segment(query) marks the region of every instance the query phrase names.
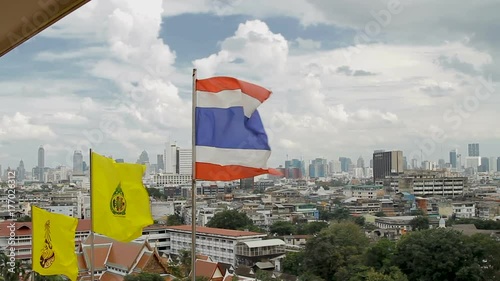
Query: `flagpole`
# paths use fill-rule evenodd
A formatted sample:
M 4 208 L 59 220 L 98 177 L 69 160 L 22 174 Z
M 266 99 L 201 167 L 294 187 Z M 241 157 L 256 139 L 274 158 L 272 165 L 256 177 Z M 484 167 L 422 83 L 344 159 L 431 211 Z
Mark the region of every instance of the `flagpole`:
M 90 235 L 91 239 L 91 263 L 90 267 L 91 273 L 91 281 L 95 281 L 94 270 L 94 223 L 93 202 L 92 197 L 93 189 L 92 170 L 92 150 L 90 147 L 89 151 L 89 155 L 90 161 L 89 159 L 90 169 L 89 173 L 90 183 L 90 209 L 91 231 Z
M 33 205 L 31 202 L 30 205 L 31 216 L 32 228 L 32 235 L 31 252 L 32 256 L 31 259 L 31 264 L 32 268 L 31 273 L 31 280 L 34 281 L 35 281 L 34 263 L 35 259 L 34 258 L 34 244 L 33 237 L 35 237 L 34 229 L 35 231 L 33 216 Z
M 192 237 L 191 250 L 192 276 L 192 281 L 196 281 L 196 225 L 196 197 L 197 193 L 196 184 L 196 109 L 197 103 L 196 86 L 197 70 L 193 68 L 192 79 L 192 116 L 192 199 Z

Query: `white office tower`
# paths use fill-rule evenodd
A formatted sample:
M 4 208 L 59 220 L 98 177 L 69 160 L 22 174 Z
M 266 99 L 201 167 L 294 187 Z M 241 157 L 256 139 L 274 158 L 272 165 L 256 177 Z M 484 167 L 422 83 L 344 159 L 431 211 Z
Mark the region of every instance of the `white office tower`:
M 177 145 L 175 144 L 171 144 L 170 141 L 165 144 L 164 155 L 164 162 L 165 168 L 164 172 L 168 174 L 173 174 L 177 173 Z
M 478 170 L 478 168 L 481 164 L 481 157 L 467 157 L 466 160 L 466 168 L 472 168 L 476 173 Z
M 496 172 L 498 167 L 497 166 L 497 157 L 490 157 L 489 160 L 489 166 L 490 172 Z
M 192 174 L 192 149 L 178 149 L 178 160 L 179 169 L 178 173 L 183 175 Z
M 329 168 L 329 173 L 332 174 L 336 174 L 341 173 L 341 162 L 337 160 L 331 160 L 328 166 Z

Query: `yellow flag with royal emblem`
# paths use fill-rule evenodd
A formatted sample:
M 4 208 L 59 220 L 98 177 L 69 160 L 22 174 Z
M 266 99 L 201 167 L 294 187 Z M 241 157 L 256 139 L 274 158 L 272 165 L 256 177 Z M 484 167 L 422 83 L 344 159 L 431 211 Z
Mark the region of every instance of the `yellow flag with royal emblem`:
M 37 207 L 33 205 L 32 210 L 32 267 L 34 271 L 41 275 L 66 275 L 71 281 L 76 281 L 78 274 L 78 266 L 77 257 L 75 251 L 75 237 L 78 220 L 74 218 L 65 215 L 52 213 Z
M 144 227 L 153 224 L 151 212 L 149 196 L 147 191 L 143 184 L 142 179 L 146 169 L 144 165 L 124 163 L 116 163 L 113 159 L 105 157 L 93 152 L 91 154 L 91 185 L 92 215 L 92 221 L 95 232 L 104 235 L 121 242 L 129 242 L 141 236 Z

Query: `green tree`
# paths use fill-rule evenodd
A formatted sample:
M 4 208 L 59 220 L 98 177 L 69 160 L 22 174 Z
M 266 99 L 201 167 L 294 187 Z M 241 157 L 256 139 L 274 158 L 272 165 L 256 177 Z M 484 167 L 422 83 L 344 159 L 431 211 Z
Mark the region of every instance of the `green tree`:
M 181 275 L 183 275 L 180 277 L 184 277 L 188 276 L 191 270 L 192 259 L 191 252 L 192 251 L 184 250 L 180 250 L 179 253 L 180 268 L 182 273 Z
M 329 228 L 324 229 L 316 236 L 310 239 L 306 245 L 304 257 L 304 265 L 310 273 L 326 280 L 332 280 L 333 276 L 340 272 L 345 275 L 344 272 L 347 271 L 349 266 L 361 264 L 362 259 L 362 255 L 368 244 L 368 239 L 359 226 L 351 222 L 344 222 L 331 225 Z
M 0 267 L 1 277 L 2 277 L 4 281 L 15 281 L 19 280 L 19 276 L 24 276 L 26 273 L 24 266 L 20 263 L 20 260 L 11 261 L 9 256 L 2 252 L 0 252 Z
M 397 265 L 408 277 L 409 281 L 451 280 L 458 281 L 481 280 L 495 280 L 493 279 L 488 279 L 487 272 L 480 269 L 484 264 L 483 258 L 489 256 L 488 252 L 479 250 L 479 253 L 475 253 L 473 248 L 482 244 L 480 238 L 474 243 L 460 232 L 448 229 L 431 229 L 411 232 L 406 235 L 398 242 L 393 260 L 393 264 Z M 488 264 L 496 264 L 496 257 L 488 261 Z
M 19 218 L 18 217 L 17 222 L 31 222 L 32 220 L 30 216 L 23 216 Z
M 379 211 L 375 213 L 374 216 L 379 217 L 386 217 L 386 215 L 383 211 Z
M 215 214 L 213 218 L 205 225 L 209 227 L 228 229 L 239 230 L 249 229 L 255 227 L 252 220 L 244 213 L 240 212 L 236 210 L 225 210 L 216 214 Z
M 388 273 L 385 273 L 377 271 L 373 268 L 367 268 L 363 271 L 358 272 L 354 276 L 349 279 L 349 281 L 406 281 L 408 280 L 406 276 L 396 267 L 392 267 Z
M 381 270 L 383 271 L 388 268 L 392 265 L 392 261 L 396 248 L 396 243 L 388 239 L 382 239 L 377 242 L 369 247 L 366 252 L 364 256 L 365 262 L 365 266 L 372 267 L 376 270 Z
M 351 216 L 349 210 L 346 208 L 337 208 L 332 211 L 330 220 L 334 220 L 338 222 L 344 221 L 349 219 Z
M 318 233 L 323 229 L 328 227 L 328 223 L 319 221 L 321 222 L 310 222 L 306 224 L 304 230 L 305 230 L 305 234 L 308 234 L 313 235 Z
M 417 216 L 410 221 L 410 225 L 413 231 L 416 231 L 429 229 L 429 221 L 428 217 L 422 216 Z
M 362 227 L 364 226 L 366 221 L 365 217 L 361 216 L 356 216 L 358 217 L 354 217 L 353 222 Z
M 147 189 L 149 196 L 153 197 L 154 198 L 159 199 L 163 197 L 163 195 L 160 191 L 159 189 L 155 188 L 147 188 Z
M 258 281 L 275 281 L 272 278 L 272 272 L 265 271 L 258 269 L 255 274 L 255 279 Z
M 500 280 L 500 243 L 489 236 L 484 234 L 475 234 L 465 238 L 471 250 L 475 260 L 477 261 L 481 277 L 482 276 L 487 280 Z
M 162 277 L 158 274 L 152 273 L 142 272 L 138 274 L 130 274 L 125 276 L 124 281 L 164 281 L 164 278 Z
M 183 219 L 182 217 L 177 214 L 175 214 L 167 217 L 167 225 L 169 226 L 182 225 L 184 224 Z
M 282 267 L 283 265 L 283 272 L 297 276 L 301 275 L 303 272 L 303 262 L 305 257 L 303 251 L 298 251 L 300 252 L 288 252 L 283 260 Z
M 270 234 L 275 234 L 279 236 L 294 234 L 295 233 L 295 229 L 294 225 L 290 222 L 286 221 L 276 221 L 270 226 L 269 230 Z

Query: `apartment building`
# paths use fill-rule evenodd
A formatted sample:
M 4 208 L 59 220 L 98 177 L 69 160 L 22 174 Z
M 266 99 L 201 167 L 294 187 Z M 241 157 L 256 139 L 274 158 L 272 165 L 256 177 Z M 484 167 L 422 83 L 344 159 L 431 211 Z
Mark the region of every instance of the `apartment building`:
M 281 255 L 285 253 L 285 241 L 278 239 L 263 240 L 268 234 L 254 232 L 224 229 L 198 226 L 196 229 L 196 252 L 202 255 L 209 256 L 213 261 L 236 265 L 249 263 L 249 262 L 273 256 Z M 191 225 L 179 225 L 167 227 L 168 237 L 170 241 L 170 247 L 167 252 L 177 255 L 183 250 L 191 250 Z
M 32 222 L 22 222 L 4 221 L 0 223 L 0 251 L 6 252 L 11 246 L 9 243 L 9 238 L 14 237 L 10 241 L 14 241 L 14 245 L 16 258 L 25 261 L 31 260 L 32 230 Z M 145 228 L 143 231 L 143 235 L 135 241 L 142 242 L 147 241 L 152 247 L 156 247 L 160 251 L 166 251 L 170 245 L 166 226 L 153 225 Z M 91 224 L 91 220 L 79 220 L 76 232 L 75 241 L 75 250 L 90 234 Z M 14 226 L 13 236 L 11 234 L 11 230 L 9 227 L 12 223 Z

